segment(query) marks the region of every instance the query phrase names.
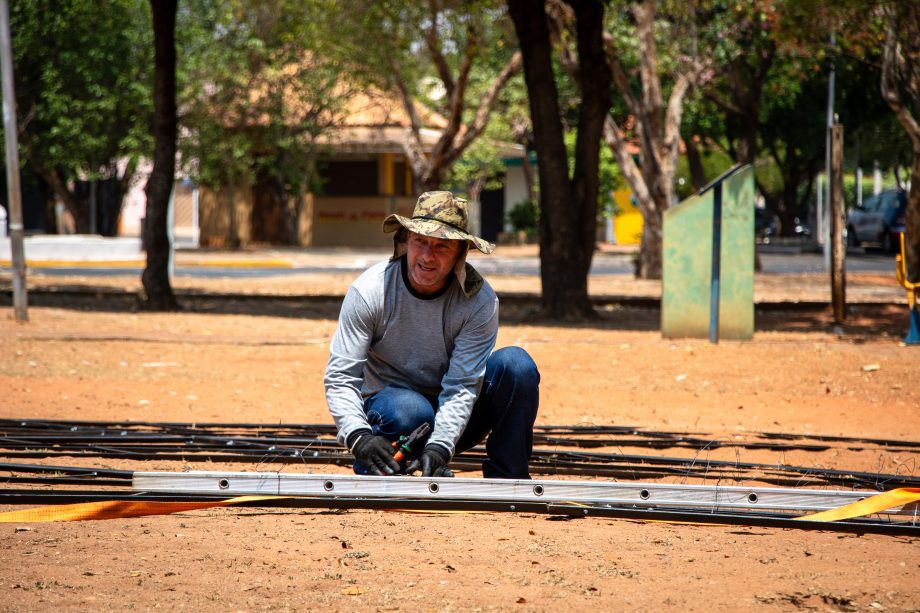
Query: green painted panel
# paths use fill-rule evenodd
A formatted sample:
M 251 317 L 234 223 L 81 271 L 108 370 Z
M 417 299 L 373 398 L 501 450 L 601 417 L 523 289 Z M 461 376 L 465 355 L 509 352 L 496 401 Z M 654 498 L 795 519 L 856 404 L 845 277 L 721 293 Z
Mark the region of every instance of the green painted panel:
M 753 337 L 754 323 L 754 307 L 753 298 L 755 243 L 754 238 L 754 205 L 755 193 L 753 167 L 745 166 L 729 177 L 723 184 L 723 200 L 721 262 L 719 337 L 727 339 L 749 339 Z
M 663 268 L 661 322 L 662 335 L 671 338 L 684 337 L 709 338 L 710 315 L 714 189 L 702 194 L 692 196 L 665 213 L 663 219 Z M 749 339 L 753 336 L 754 319 L 753 296 L 754 246 L 754 195 L 753 168 L 745 165 L 722 183 L 722 235 L 720 257 L 719 337 L 725 339 Z

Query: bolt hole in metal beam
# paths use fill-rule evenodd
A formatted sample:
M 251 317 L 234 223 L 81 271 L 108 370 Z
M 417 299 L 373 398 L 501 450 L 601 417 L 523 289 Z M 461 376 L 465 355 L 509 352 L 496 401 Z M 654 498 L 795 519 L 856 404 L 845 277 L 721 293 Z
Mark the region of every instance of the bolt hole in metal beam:
M 596 506 L 607 505 L 652 505 L 651 498 L 655 498 L 654 507 L 707 509 L 711 511 L 744 510 L 755 506 L 761 510 L 809 512 L 833 509 L 866 497 L 871 492 L 847 490 L 821 490 L 798 488 L 767 488 L 755 490 L 740 487 L 622 482 L 478 479 L 461 477 L 439 481 L 407 476 L 375 477 L 269 473 L 230 473 L 218 474 L 205 472 L 161 473 L 134 472 L 132 484 L 134 491 L 207 494 L 231 492 L 236 495 L 327 496 L 358 496 L 365 499 L 420 499 L 425 497 L 461 501 L 500 501 L 515 504 L 536 500 Z M 907 508 L 893 507 L 885 512 L 888 516 L 913 514 Z M 217 488 L 223 479 L 228 484 L 226 488 Z
M 222 489 L 228 489 L 230 485 L 230 483 L 229 479 L 220 479 L 218 483 L 219 488 Z

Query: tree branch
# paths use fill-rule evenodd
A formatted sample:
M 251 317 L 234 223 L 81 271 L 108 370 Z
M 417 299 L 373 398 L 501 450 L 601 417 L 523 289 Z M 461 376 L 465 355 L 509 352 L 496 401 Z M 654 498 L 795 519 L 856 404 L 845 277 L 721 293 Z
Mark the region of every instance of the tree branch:
M 703 90 L 703 95 L 723 110 L 729 113 L 734 114 L 741 115 L 742 111 L 739 106 L 721 96 L 717 93 L 709 89 Z
M 406 112 L 410 122 L 410 127 L 406 130 L 403 140 L 403 148 L 414 174 L 421 183 L 427 180 L 431 167 L 424 153 L 420 135 L 421 121 L 415 108 L 414 101 L 397 64 L 392 61 L 391 68 L 396 87 L 401 97 Z
M 619 58 L 619 55 L 613 37 L 605 31 L 603 37 L 605 51 L 611 68 L 611 72 L 614 83 L 625 101 L 630 113 L 637 117 L 640 112 L 640 106 L 633 94 L 630 88 L 628 76 Z
M 883 52 L 881 91 L 882 96 L 894 112 L 910 138 L 915 152 L 920 150 L 920 125 L 911 114 L 909 109 L 903 104 L 897 84 L 897 74 L 900 63 L 898 49 L 897 33 L 898 23 L 895 14 L 892 10 L 889 14 L 887 32 Z
M 522 53 L 518 50 L 511 58 L 491 85 L 479 104 L 473 121 L 469 126 L 458 144 L 445 155 L 447 161 L 451 162 L 458 158 L 482 133 L 488 123 L 489 117 L 496 104 L 499 94 L 507 83 L 522 68 Z
M 449 102 L 448 113 L 448 123 L 431 154 L 431 165 L 437 167 L 441 165 L 452 145 L 462 125 L 465 97 L 469 82 L 469 78 L 477 46 L 477 33 L 471 23 L 467 29 L 467 38 L 455 88 Z
M 658 73 L 658 58 L 653 29 L 655 10 L 655 0 L 645 0 L 633 8 L 636 24 L 636 32 L 639 54 L 642 59 L 640 63 L 640 73 L 642 92 L 642 110 L 647 130 L 652 134 L 659 135 L 663 134 L 661 123 L 661 112 L 663 104 Z
M 646 203 L 654 206 L 647 184 L 638 166 L 628 153 L 626 141 L 621 129 L 609 115 L 604 122 L 604 137 L 605 141 L 615 154 L 621 171 L 635 194 L 637 205 L 644 216 L 651 214 Z
M 437 0 L 429 0 L 429 6 L 431 14 L 431 24 L 426 34 L 426 45 L 434 63 L 440 78 L 445 88 L 446 94 L 448 98 L 452 98 L 454 93 L 455 85 L 449 66 L 441 50 L 440 39 L 438 31 L 438 20 L 440 11 Z

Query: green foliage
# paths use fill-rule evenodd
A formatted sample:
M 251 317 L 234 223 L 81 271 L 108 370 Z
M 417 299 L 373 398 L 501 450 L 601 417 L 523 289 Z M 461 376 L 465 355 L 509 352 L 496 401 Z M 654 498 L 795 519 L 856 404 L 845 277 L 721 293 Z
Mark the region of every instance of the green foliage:
M 11 3 L 11 28 L 18 118 L 23 159 L 30 164 L 55 169 L 69 179 L 81 174 L 85 179 L 116 176 L 116 162 L 123 158 L 136 158 L 150 151 L 149 122 L 152 111 L 152 36 L 149 5 L 145 0 L 37 0 Z
M 308 178 L 316 155 L 316 137 L 335 120 L 347 80 L 334 63 L 334 53 L 326 47 L 332 28 L 327 18 L 334 3 L 324 0 L 287 0 L 268 4 L 252 0 L 191 0 L 180 5 L 177 27 L 179 90 L 182 130 L 179 143 L 184 164 L 195 179 L 213 185 L 233 184 L 264 171 L 279 179 L 287 191 L 296 191 Z
M 600 149 L 599 170 L 598 210 L 600 218 L 604 218 L 617 214 L 616 206 L 613 196 L 613 192 L 626 186 L 625 178 L 621 174 L 613 152 L 606 144 L 602 143 Z M 564 135 L 569 167 L 569 173 L 570 179 L 574 172 L 576 138 L 577 140 L 577 130 L 569 129 Z
M 719 143 L 728 154 L 739 160 L 746 149 L 753 148 L 758 185 L 771 205 L 790 216 L 802 213 L 801 207 L 813 197 L 810 183 L 815 173 L 824 168 L 828 82 L 831 66 L 836 68 L 835 109 L 837 120 L 845 125 L 846 164 L 878 160 L 884 165 L 903 163 L 908 143 L 893 130 L 893 117 L 880 97 L 878 61 L 883 32 L 876 14 L 878 3 L 858 0 L 836 3 L 799 2 L 795 0 L 754 0 L 745 3 L 712 0 L 704 4 L 705 25 L 700 28 L 701 43 L 714 60 L 702 83 L 703 96 L 690 102 L 683 133 L 702 135 L 710 142 Z M 836 46 L 829 45 L 832 31 L 836 37 Z
M 536 236 L 538 232 L 540 214 L 539 205 L 532 200 L 528 199 L 515 204 L 506 214 L 508 222 L 515 231 L 523 231 L 529 236 Z
M 703 168 L 706 179 L 710 181 L 729 169 L 734 163 L 731 157 L 720 148 L 704 144 L 700 147 Z M 683 155 L 678 162 L 677 171 L 677 184 L 676 188 L 680 201 L 695 193 L 690 173 L 687 158 Z
M 490 89 L 516 49 L 514 33 L 501 0 L 450 0 L 434 3 L 422 3 L 403 0 L 360 0 L 338 6 L 335 20 L 342 35 L 335 40 L 340 59 L 356 80 L 399 101 L 395 112 L 401 114 L 409 104 L 417 114 L 421 127 L 439 127 L 443 132 L 433 155 L 427 157 L 428 169 L 413 168 L 419 178 L 428 171 L 430 175 L 427 179 L 442 186 L 463 189 L 474 182 L 489 181 L 501 172 L 502 142 L 520 142 L 527 122 L 527 97 L 520 74 L 514 77 L 501 90 L 484 132 L 468 147 L 464 141 Z

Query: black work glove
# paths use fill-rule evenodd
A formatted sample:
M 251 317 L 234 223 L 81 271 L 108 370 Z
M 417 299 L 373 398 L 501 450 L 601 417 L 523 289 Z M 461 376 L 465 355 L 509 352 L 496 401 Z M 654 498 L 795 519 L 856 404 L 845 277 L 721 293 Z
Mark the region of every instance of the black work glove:
M 393 448 L 391 442 L 384 436 L 368 434 L 361 436 L 355 444 L 352 451 L 357 461 L 368 469 L 372 475 L 392 475 L 399 471 L 401 467 L 393 457 Z
M 422 472 L 422 477 L 453 477 L 454 473 L 447 467 L 449 460 L 446 453 L 439 447 L 435 445 L 430 445 L 425 448 L 420 457 L 412 461 L 406 468 L 406 473 L 410 475 L 421 468 Z

